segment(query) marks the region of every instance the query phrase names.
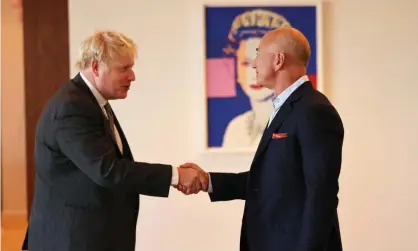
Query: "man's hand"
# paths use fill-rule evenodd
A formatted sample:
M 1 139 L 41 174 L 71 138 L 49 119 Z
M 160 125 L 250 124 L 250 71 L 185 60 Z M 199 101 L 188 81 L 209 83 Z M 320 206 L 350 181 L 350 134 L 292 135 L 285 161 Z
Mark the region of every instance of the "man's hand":
M 196 194 L 200 191 L 207 191 L 209 183 L 209 177 L 207 173 L 202 170 L 199 166 L 193 163 L 185 163 L 178 168 L 179 174 L 179 184 L 175 187 L 180 191 L 187 195 L 192 193 Z

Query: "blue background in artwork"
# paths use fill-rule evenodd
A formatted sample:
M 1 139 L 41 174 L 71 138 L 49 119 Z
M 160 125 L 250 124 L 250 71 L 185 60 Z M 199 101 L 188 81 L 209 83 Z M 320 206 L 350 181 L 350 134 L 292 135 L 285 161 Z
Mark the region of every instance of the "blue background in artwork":
M 275 12 L 283 16 L 290 22 L 291 26 L 298 29 L 306 36 L 310 43 L 311 49 L 311 56 L 308 68 L 308 74 L 317 74 L 316 64 L 317 60 L 316 33 L 316 7 L 310 6 L 303 7 L 299 6 L 293 7 L 289 6 L 283 7 L 206 7 L 206 21 L 205 25 L 206 31 L 206 59 L 225 57 L 223 49 L 228 43 L 227 38 L 231 25 L 235 17 L 245 11 L 259 8 Z M 219 147 L 222 145 L 223 135 L 228 124 L 234 117 L 251 109 L 248 97 L 245 94 L 238 83 L 236 84 L 237 96 L 233 98 L 207 98 L 208 120 L 208 147 Z

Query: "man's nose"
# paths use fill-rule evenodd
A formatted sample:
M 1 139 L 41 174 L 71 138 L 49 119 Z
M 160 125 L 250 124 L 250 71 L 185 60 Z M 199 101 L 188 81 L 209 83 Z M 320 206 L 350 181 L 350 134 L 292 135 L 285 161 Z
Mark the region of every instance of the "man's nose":
M 136 78 L 135 73 L 132 69 L 131 72 L 130 77 L 130 81 L 135 81 Z

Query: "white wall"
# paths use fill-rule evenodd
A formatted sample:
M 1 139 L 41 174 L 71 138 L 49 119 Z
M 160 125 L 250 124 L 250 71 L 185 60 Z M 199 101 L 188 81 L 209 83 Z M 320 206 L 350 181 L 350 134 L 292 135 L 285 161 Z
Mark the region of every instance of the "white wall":
M 325 7 L 325 55 L 326 93 L 338 109 L 345 123 L 346 137 L 344 148 L 344 159 L 341 176 L 340 215 L 344 249 L 352 251 L 418 251 L 418 153 L 418 113 L 416 109 L 418 102 L 412 99 L 418 93 L 417 80 L 418 39 L 416 15 L 418 5 L 417 1 L 330 0 Z M 70 0 L 70 28 L 71 64 L 75 62 L 77 46 L 83 38 L 98 29 L 107 28 L 119 30 L 132 37 L 140 47 L 139 59 L 136 66 L 137 80 L 127 100 L 114 102 L 114 107 L 128 137 L 136 160 L 179 164 L 188 161 L 196 161 L 206 170 L 239 172 L 248 169 L 252 156 L 244 155 L 208 155 L 200 152 L 204 141 L 203 50 L 202 0 L 161 0 L 157 1 L 111 0 L 94 1 Z M 137 250 L 148 251 L 180 250 L 184 251 L 199 250 L 238 250 L 240 225 L 243 203 L 239 201 L 227 203 L 210 203 L 205 193 L 187 197 L 172 189 L 169 200 L 142 196 L 138 235 Z M 228 0 L 237 3 L 251 2 L 247 0 Z M 264 0 L 273 4 L 281 1 Z

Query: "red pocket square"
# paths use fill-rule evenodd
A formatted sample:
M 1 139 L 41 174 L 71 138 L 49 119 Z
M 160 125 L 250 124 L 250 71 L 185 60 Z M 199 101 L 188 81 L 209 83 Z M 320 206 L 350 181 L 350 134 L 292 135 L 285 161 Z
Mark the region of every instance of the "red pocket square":
M 286 133 L 273 133 L 272 135 L 272 139 L 279 139 L 288 137 L 288 134 Z

